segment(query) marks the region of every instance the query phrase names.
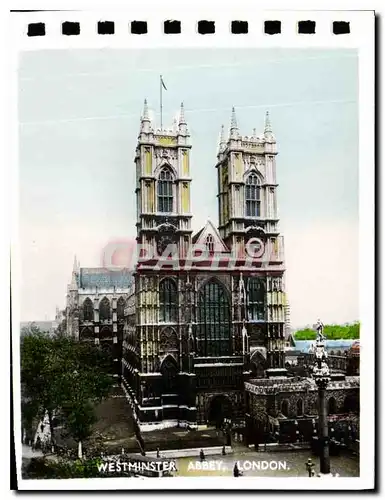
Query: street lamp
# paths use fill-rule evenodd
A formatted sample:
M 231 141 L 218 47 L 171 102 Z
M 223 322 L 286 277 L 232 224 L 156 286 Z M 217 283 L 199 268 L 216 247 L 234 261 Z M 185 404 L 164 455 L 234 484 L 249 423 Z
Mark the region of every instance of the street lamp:
M 319 426 L 320 473 L 323 475 L 330 474 L 330 463 L 329 446 L 328 427 L 326 403 L 325 395 L 327 386 L 330 380 L 330 372 L 326 361 L 327 359 L 327 354 L 325 348 L 325 338 L 323 334 L 323 324 L 319 319 L 316 326 L 317 334 L 314 356 L 315 360 L 315 364 L 313 368 L 313 377 L 318 388 L 318 404 Z

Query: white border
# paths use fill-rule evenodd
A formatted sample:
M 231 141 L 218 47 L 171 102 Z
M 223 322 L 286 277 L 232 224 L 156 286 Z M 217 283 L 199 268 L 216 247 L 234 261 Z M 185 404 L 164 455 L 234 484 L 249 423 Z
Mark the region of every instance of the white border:
M 374 316 L 374 275 L 370 272 L 374 267 L 374 198 L 373 193 L 374 179 L 374 14 L 370 11 L 278 11 L 289 6 L 284 2 L 270 2 L 274 10 L 266 11 L 256 10 L 254 2 L 238 1 L 234 4 L 209 5 L 201 0 L 185 5 L 170 1 L 156 2 L 141 1 L 140 5 L 124 6 L 124 2 L 110 1 L 108 10 L 103 9 L 103 2 L 77 1 L 70 0 L 61 5 L 50 1 L 34 3 L 33 9 L 77 9 L 84 8 L 99 9 L 86 12 L 39 12 L 10 14 L 8 40 L 10 48 L 10 102 L 8 110 L 13 139 L 8 142 L 7 154 L 11 164 L 12 202 L 13 283 L 16 288 L 19 284 L 17 210 L 18 206 L 17 185 L 17 84 L 16 77 L 17 53 L 21 50 L 37 50 L 53 48 L 95 48 L 99 47 L 154 48 L 174 48 L 176 40 L 179 47 L 290 47 L 359 48 L 360 154 L 360 309 L 362 325 L 361 356 L 361 378 L 362 382 L 361 403 L 361 436 L 360 477 L 316 480 L 312 478 L 242 478 L 238 481 L 228 478 L 180 478 L 150 480 L 124 479 L 23 480 L 20 476 L 21 448 L 19 441 L 20 409 L 18 404 L 19 390 L 19 342 L 18 329 L 19 307 L 17 294 L 13 294 L 13 339 L 14 361 L 15 431 L 19 489 L 103 490 L 118 489 L 239 489 L 337 489 L 355 489 L 372 488 L 374 484 Z M 73 20 L 81 22 L 81 35 L 72 37 L 61 36 L 61 21 Z M 182 35 L 163 35 L 161 22 L 166 19 L 182 20 Z M 200 35 L 195 32 L 196 22 L 202 19 L 216 20 L 216 35 Z M 46 22 L 46 36 L 32 38 L 25 36 L 26 25 L 31 22 Z M 297 20 L 316 20 L 316 35 L 296 35 Z M 147 35 L 131 35 L 128 30 L 128 22 L 134 20 L 147 20 L 149 31 Z M 263 20 L 282 20 L 282 34 L 270 36 L 263 33 Z M 231 20 L 247 20 L 249 24 L 249 35 L 232 35 L 229 28 Z M 331 31 L 331 23 L 335 20 L 346 20 L 350 22 L 351 34 L 335 36 Z M 102 36 L 96 33 L 97 20 L 115 20 L 115 34 Z M 369 8 L 364 2 L 350 1 L 343 5 L 352 9 Z M 30 1 L 12 2 L 12 8 L 31 9 Z M 308 2 L 291 1 L 290 8 L 308 7 Z M 318 8 L 335 8 L 336 2 L 319 2 Z

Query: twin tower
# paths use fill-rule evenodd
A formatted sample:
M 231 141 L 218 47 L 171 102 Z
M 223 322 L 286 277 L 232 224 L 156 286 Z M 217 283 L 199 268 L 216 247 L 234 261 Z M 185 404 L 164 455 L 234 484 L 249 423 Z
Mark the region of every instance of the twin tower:
M 163 421 L 172 422 L 189 427 L 206 422 L 217 422 L 226 417 L 243 420 L 244 416 L 244 382 L 251 377 L 284 376 L 285 317 L 286 303 L 283 279 L 284 275 L 283 240 L 278 231 L 276 167 L 276 143 L 267 113 L 264 133 L 241 136 L 233 108 L 228 138 L 222 128 L 217 157 L 219 226 L 215 227 L 211 220 L 193 236 L 191 226 L 191 193 L 192 169 L 190 163 L 191 142 L 182 103 L 179 116 L 171 129 L 155 129 L 150 119 L 148 107 L 145 101 L 136 151 L 137 242 L 144 250 L 145 258 L 139 258 L 135 273 L 135 287 L 128 300 L 123 353 L 122 380 L 127 391 L 131 391 L 140 425 L 144 428 Z M 192 248 L 202 248 L 206 249 L 207 258 L 196 262 L 189 268 L 185 265 Z M 170 245 L 178 254 L 171 267 L 158 265 Z
M 276 141 L 271 128 L 269 113 L 266 113 L 264 134 L 257 135 L 256 130 L 249 136 L 242 136 L 239 131 L 235 111 L 233 107 L 229 133 L 227 138 L 222 124 L 216 164 L 218 180 L 217 189 L 219 224 L 218 228 L 220 237 L 227 248 L 234 255 L 243 255 L 253 243 L 249 237 L 253 228 L 263 232 L 263 250 L 283 255 L 283 245 L 278 233 L 276 165 Z M 137 221 L 137 241 L 144 247 L 149 246 L 149 254 L 162 253 L 169 243 L 177 244 L 180 258 L 185 257 L 192 242 L 191 217 L 191 176 L 190 159 L 191 143 L 186 121 L 183 102 L 180 109 L 179 120 L 175 120 L 172 129 L 155 129 L 150 119 L 147 101 L 145 101 L 135 158 L 136 169 Z

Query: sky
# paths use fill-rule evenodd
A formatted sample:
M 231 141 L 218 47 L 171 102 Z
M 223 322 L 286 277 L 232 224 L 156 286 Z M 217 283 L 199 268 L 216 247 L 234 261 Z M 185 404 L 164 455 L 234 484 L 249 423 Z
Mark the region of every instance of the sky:
M 358 63 L 357 52 L 352 50 L 268 49 L 225 49 L 123 50 L 102 49 L 98 50 L 54 50 L 23 53 L 19 62 L 19 220 L 21 263 L 21 321 L 53 319 L 56 306 L 63 308 L 75 253 L 82 267 L 100 267 L 104 248 L 112 242 L 135 236 L 136 209 L 134 156 L 144 98 L 148 100 L 154 118 L 159 124 L 159 74 L 163 75 L 167 90 L 163 94 L 163 123 L 170 128 L 183 100 L 192 144 L 191 160 L 193 229 L 198 231 L 208 218 L 218 223 L 215 162 L 221 125 L 229 128 L 231 109 L 235 105 L 240 134 L 250 136 L 254 127 L 262 134 L 265 112 L 269 111 L 279 153 L 277 157 L 278 203 L 281 232 L 285 239 L 286 286 L 291 309 L 291 325 L 295 327 L 312 324 L 320 317 L 324 323 L 342 323 L 358 320 Z

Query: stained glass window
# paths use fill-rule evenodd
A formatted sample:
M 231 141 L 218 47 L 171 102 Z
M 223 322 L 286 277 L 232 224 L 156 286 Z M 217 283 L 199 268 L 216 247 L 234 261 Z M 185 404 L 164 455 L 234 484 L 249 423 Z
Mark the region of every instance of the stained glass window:
M 199 290 L 198 305 L 197 348 L 198 354 L 202 356 L 222 356 L 231 355 L 230 326 L 230 303 L 226 291 L 222 285 L 215 281 L 209 281 Z

